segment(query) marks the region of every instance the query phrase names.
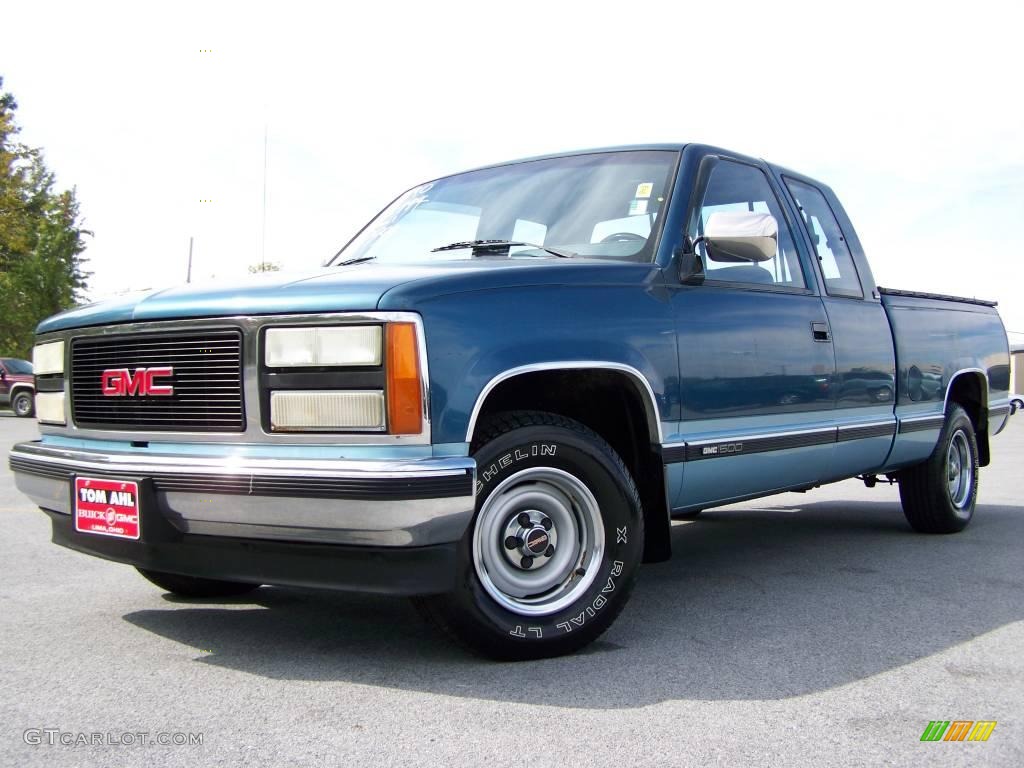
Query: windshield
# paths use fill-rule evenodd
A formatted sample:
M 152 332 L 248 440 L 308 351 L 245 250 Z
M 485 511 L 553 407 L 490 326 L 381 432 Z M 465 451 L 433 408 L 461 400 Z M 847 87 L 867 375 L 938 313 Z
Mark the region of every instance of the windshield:
M 553 257 L 551 253 L 534 246 L 543 246 L 582 257 L 653 261 L 658 219 L 665 203 L 677 153 L 659 150 L 599 153 L 531 161 L 474 171 L 443 178 L 411 189 L 386 208 L 336 256 L 331 263 L 370 259 L 398 262 L 470 258 L 474 256 Z M 512 241 L 523 245 L 505 246 L 504 250 L 471 248 L 469 243 L 484 240 Z M 433 253 L 438 248 L 466 242 L 466 246 Z
M 32 364 L 28 361 L 17 359 L 4 359 L 4 365 L 9 373 L 16 375 L 32 375 L 33 371 Z

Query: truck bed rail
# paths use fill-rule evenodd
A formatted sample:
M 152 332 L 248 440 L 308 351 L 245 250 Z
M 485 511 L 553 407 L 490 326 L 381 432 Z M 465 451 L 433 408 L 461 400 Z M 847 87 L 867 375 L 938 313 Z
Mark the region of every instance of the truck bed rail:
M 925 299 L 960 302 L 985 306 L 990 307 L 996 307 L 999 302 L 975 298 L 970 298 L 941 294 L 886 288 L 878 286 L 877 290 L 879 294 L 886 295 L 916 298 Z

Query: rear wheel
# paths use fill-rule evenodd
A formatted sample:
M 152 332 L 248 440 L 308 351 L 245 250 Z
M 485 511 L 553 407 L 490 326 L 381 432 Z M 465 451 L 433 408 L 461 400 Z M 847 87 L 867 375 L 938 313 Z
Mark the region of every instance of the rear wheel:
M 249 593 L 257 589 L 260 585 L 202 578 L 137 568 L 138 572 L 153 584 L 175 595 L 192 598 L 212 598 L 237 596 Z
M 20 391 L 12 397 L 11 405 L 12 409 L 16 416 L 21 417 L 31 417 L 34 413 L 34 402 L 32 394 L 26 391 Z
M 423 614 L 471 650 L 492 658 L 512 660 L 548 657 L 572 652 L 593 641 L 611 625 L 628 598 L 643 553 L 643 516 L 638 494 L 629 472 L 613 449 L 598 435 L 577 422 L 550 413 L 514 412 L 498 415 L 483 425 L 473 447 L 478 468 L 477 515 L 458 546 L 459 570 L 455 592 L 414 600 Z
M 923 463 L 903 471 L 899 475 L 900 496 L 905 516 L 915 531 L 926 533 L 954 533 L 963 530 L 972 518 L 976 502 L 978 486 L 978 451 L 974 426 L 964 409 L 952 402 L 948 407 L 945 421 L 937 444 L 931 456 Z

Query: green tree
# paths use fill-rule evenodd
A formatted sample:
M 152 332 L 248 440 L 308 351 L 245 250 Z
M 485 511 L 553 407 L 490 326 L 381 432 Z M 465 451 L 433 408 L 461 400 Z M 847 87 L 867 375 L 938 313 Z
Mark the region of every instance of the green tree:
M 45 317 L 73 306 L 81 299 L 89 275 L 84 270 L 85 236 L 92 234 L 82 227 L 75 190 L 56 191 L 54 174 L 46 167 L 41 149 L 29 147 L 18 141 L 19 128 L 14 119 L 17 104 L 12 94 L 2 92 L 3 80 L 0 76 L 0 355 L 22 357 L 30 356 L 35 326 Z

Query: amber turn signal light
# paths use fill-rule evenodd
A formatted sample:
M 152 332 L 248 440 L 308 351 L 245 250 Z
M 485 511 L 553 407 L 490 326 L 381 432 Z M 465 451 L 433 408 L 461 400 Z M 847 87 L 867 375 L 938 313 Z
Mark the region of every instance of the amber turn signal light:
M 415 324 L 411 323 L 388 323 L 386 335 L 386 364 L 387 386 L 388 430 L 390 434 L 419 434 L 422 430 L 422 414 L 423 404 L 420 377 L 420 365 Z

